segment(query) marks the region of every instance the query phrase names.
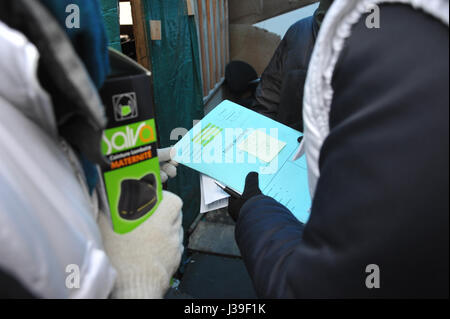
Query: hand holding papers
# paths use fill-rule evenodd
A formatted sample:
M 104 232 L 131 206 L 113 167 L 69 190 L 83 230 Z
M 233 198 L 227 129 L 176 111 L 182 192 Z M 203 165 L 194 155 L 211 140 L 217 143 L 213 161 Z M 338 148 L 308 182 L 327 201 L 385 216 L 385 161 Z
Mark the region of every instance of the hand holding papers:
M 309 211 L 311 204 L 307 179 L 306 162 L 304 156 L 296 161 L 292 160 L 298 148 L 298 138 L 303 134 L 288 127 L 250 110 L 229 101 L 224 101 L 211 112 L 178 142 L 175 147 L 176 153 L 174 159 L 177 162 L 200 172 L 231 188 L 239 193 L 243 193 L 246 175 L 253 171 L 259 173 L 259 185 L 264 194 L 272 197 L 288 208 L 301 222 L 306 222 L 309 217 Z

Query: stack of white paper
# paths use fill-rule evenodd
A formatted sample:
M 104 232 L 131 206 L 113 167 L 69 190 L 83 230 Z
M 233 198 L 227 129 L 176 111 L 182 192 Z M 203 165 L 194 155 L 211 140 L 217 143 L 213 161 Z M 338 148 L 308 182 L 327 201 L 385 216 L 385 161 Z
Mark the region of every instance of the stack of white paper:
M 219 187 L 215 182 L 216 181 L 206 175 L 202 174 L 200 176 L 201 200 L 201 204 L 200 213 L 206 213 L 211 211 L 220 209 L 228 206 L 228 199 L 230 196 Z

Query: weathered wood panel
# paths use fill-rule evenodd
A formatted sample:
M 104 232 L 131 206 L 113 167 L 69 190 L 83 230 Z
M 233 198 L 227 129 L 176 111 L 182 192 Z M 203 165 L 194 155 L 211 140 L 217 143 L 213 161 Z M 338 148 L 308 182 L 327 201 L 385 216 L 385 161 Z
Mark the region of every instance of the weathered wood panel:
M 279 15 L 288 12 L 298 9 L 313 3 L 318 2 L 318 0 L 244 0 L 229 0 L 229 6 L 230 24 L 253 24 Z

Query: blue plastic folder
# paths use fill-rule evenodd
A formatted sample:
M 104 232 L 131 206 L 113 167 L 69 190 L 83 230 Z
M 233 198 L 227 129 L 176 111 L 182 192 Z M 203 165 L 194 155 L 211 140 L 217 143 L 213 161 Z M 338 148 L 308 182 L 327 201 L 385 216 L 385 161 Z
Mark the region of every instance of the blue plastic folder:
M 298 139 L 302 134 L 297 131 L 230 101 L 224 101 L 206 116 L 175 145 L 176 152 L 175 161 L 202 173 L 235 190 L 239 193 L 243 192 L 247 174 L 254 171 L 259 173 L 260 188 L 264 194 L 272 197 L 288 208 L 301 222 L 306 223 L 309 218 L 311 199 L 309 191 L 305 156 L 293 162 L 294 156 L 299 146 Z M 258 136 L 258 143 L 253 144 L 249 142 L 255 140 L 254 136 Z M 271 161 L 267 162 L 267 157 L 271 157 L 276 153 Z

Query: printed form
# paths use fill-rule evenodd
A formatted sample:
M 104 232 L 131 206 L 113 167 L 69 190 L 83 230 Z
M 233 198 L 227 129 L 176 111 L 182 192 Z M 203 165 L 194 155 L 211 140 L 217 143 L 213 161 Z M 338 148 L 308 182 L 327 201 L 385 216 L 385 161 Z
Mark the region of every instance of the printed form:
M 175 146 L 176 154 L 174 160 L 179 163 L 198 171 L 241 193 L 244 189 L 246 175 L 251 172 L 259 172 L 259 187 L 265 195 L 272 197 L 285 206 L 302 222 L 306 222 L 309 218 L 311 199 L 309 191 L 305 156 L 293 161 L 299 147 L 298 139 L 302 134 L 284 125 L 229 101 L 224 101 L 211 112 L 180 140 Z

